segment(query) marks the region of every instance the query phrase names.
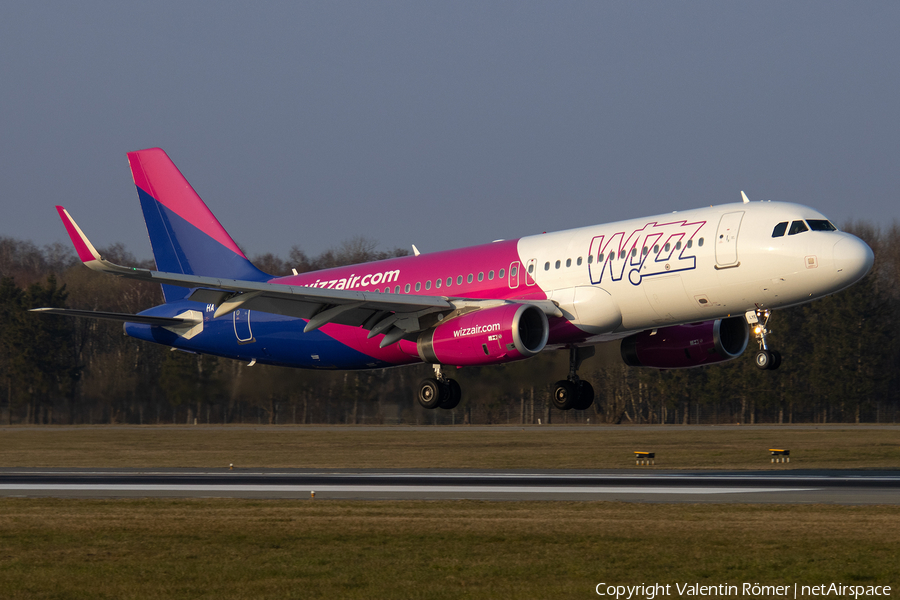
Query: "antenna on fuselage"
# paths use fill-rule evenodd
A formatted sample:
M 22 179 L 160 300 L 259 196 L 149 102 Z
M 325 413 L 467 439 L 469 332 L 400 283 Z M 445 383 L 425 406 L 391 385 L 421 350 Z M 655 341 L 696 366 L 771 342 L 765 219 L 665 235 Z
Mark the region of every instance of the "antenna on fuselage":
M 419 256 L 420 254 L 420 252 L 414 244 L 413 243 L 412 247 L 414 254 L 414 256 Z
M 742 191 L 741 190 L 741 194 L 743 199 L 743 203 L 748 203 L 750 202 L 749 199 L 746 194 Z

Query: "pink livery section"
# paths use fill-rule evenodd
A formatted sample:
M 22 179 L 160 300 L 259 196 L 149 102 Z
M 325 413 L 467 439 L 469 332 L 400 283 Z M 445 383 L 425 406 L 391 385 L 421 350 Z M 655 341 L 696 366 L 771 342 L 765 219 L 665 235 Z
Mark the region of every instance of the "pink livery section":
M 548 297 L 525 270 L 517 249 L 518 240 L 506 240 L 457 250 L 443 251 L 336 268 L 274 279 L 272 283 L 307 286 L 320 289 L 366 291 L 377 293 L 390 293 L 484 299 L 504 299 L 508 298 L 544 300 Z

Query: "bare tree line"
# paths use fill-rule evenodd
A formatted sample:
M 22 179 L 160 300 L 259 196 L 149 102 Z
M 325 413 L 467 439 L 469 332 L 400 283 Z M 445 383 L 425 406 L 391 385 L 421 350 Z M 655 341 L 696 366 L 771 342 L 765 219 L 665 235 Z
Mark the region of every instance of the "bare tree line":
M 43 246 L 10 238 L 0 238 L 0 422 L 9 424 L 176 423 L 319 423 L 356 424 L 573 423 L 896 422 L 900 414 L 900 295 L 897 282 L 900 265 L 900 229 L 896 224 L 884 231 L 863 222 L 847 226 L 875 250 L 876 262 L 871 274 L 850 289 L 820 301 L 773 313 L 770 341 L 786 358 L 779 371 L 756 370 L 750 350 L 737 360 L 717 366 L 667 371 L 627 368 L 611 344 L 583 364 L 580 375 L 593 383 L 599 401 L 587 411 L 556 412 L 549 407 L 550 385 L 567 373 L 567 353 L 549 351 L 527 360 L 503 366 L 461 369 L 454 375 L 466 390 L 462 404 L 452 411 L 425 411 L 414 401 L 414 385 L 432 370 L 426 365 L 360 372 L 308 371 L 261 365 L 250 366 L 233 360 L 177 352 L 126 337 L 117 323 L 34 315 L 26 310 L 38 306 L 63 306 L 93 310 L 136 312 L 163 302 L 158 286 L 105 276 L 84 268 L 66 245 Z M 255 265 L 276 276 L 405 255 L 402 249 L 379 251 L 375 242 L 359 236 L 314 256 L 294 246 L 286 259 L 268 253 L 253 258 Z M 152 261 L 138 261 L 120 243 L 101 251 L 117 263 L 153 268 Z

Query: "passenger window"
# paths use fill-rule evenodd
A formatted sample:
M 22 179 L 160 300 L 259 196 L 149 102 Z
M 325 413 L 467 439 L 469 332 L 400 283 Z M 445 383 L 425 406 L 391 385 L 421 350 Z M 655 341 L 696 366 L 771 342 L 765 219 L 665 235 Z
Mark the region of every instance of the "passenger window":
M 806 220 L 807 223 L 812 231 L 837 231 L 836 227 L 828 220 Z
M 567 268 L 571 267 L 571 259 L 569 258 L 567 258 L 566 262 L 566 266 Z
M 649 250 L 646 246 L 642 248 L 642 255 L 647 255 Z
M 637 255 L 637 249 L 636 247 L 631 250 L 631 256 L 634 257 Z
M 693 244 L 693 240 L 688 240 L 686 246 L 689 250 L 691 248 Z
M 429 280 L 427 280 L 425 285 L 425 289 L 428 290 L 432 289 L 431 288 L 431 281 Z
M 410 284 L 406 284 L 404 288 L 404 293 L 409 293 L 410 291 Z
M 664 247 L 665 252 L 669 252 L 671 247 L 670 243 L 666 243 Z
M 680 250 L 682 245 L 682 242 L 679 240 L 680 241 L 676 242 L 676 247 L 675 245 L 676 250 Z
M 704 245 L 704 238 L 700 237 L 698 241 L 698 246 L 701 247 Z
M 775 227 L 772 234 L 772 237 L 782 237 L 785 233 L 787 228 L 788 222 L 779 222 Z
M 384 290 L 384 293 L 390 293 L 390 287 L 386 287 Z
M 435 287 L 436 289 L 440 289 L 442 285 L 442 281 L 441 279 L 437 279 L 435 282 Z
M 503 269 L 501 268 L 498 274 L 499 278 L 504 278 L 505 274 L 505 269 Z
M 577 266 L 583 265 L 582 264 L 582 257 L 578 257 L 577 260 Z
M 419 282 L 417 282 L 415 286 L 415 291 L 417 292 L 421 290 L 421 283 Z
M 446 282 L 447 287 L 450 287 L 452 284 L 453 280 L 452 275 L 451 277 L 447 277 Z
M 493 280 L 494 278 L 494 271 L 492 270 L 490 270 L 488 274 L 488 278 L 489 280 Z
M 556 260 L 558 261 L 555 261 L 555 268 L 558 269 L 560 268 L 561 264 L 560 260 Z
M 478 281 L 481 282 L 484 280 L 484 274 L 483 272 L 479 272 L 478 277 Z
M 654 253 L 657 254 L 659 253 L 659 245 L 657 244 L 658 245 L 654 245 L 653 250 Z
M 461 285 L 463 280 L 463 279 L 461 275 L 460 274 L 457 278 L 457 285 Z
M 593 263 L 593 255 L 589 255 L 587 261 L 589 265 Z
M 795 235 L 803 232 L 808 231 L 808 227 L 806 225 L 803 221 L 792 221 L 788 234 L 789 235 Z
M 619 257 L 620 259 L 625 258 L 626 252 L 625 250 L 621 250 L 619 253 Z
M 601 252 L 598 256 L 598 262 L 602 263 L 604 258 L 604 254 L 602 253 Z M 609 255 L 612 256 L 612 253 Z
M 467 277 L 467 283 L 472 283 L 473 281 L 473 274 L 469 273 Z
M 550 263 L 548 262 L 546 262 L 545 265 L 545 271 L 548 271 L 550 267 Z
M 517 267 L 513 267 L 511 270 L 511 276 L 515 277 L 517 274 Z M 533 269 L 533 265 L 529 265 L 529 269 Z
M 400 287 L 398 284 L 396 287 L 395 285 L 394 293 L 400 294 Z

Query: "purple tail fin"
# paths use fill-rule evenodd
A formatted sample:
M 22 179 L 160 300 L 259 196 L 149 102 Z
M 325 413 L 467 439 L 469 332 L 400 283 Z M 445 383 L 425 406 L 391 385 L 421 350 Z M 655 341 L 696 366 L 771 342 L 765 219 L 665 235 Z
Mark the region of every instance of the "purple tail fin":
M 144 216 L 158 271 L 256 281 L 266 281 L 272 278 L 253 266 L 163 150 L 155 148 L 127 153 Z M 167 302 L 183 298 L 188 293 L 185 288 L 163 285 L 163 292 Z

